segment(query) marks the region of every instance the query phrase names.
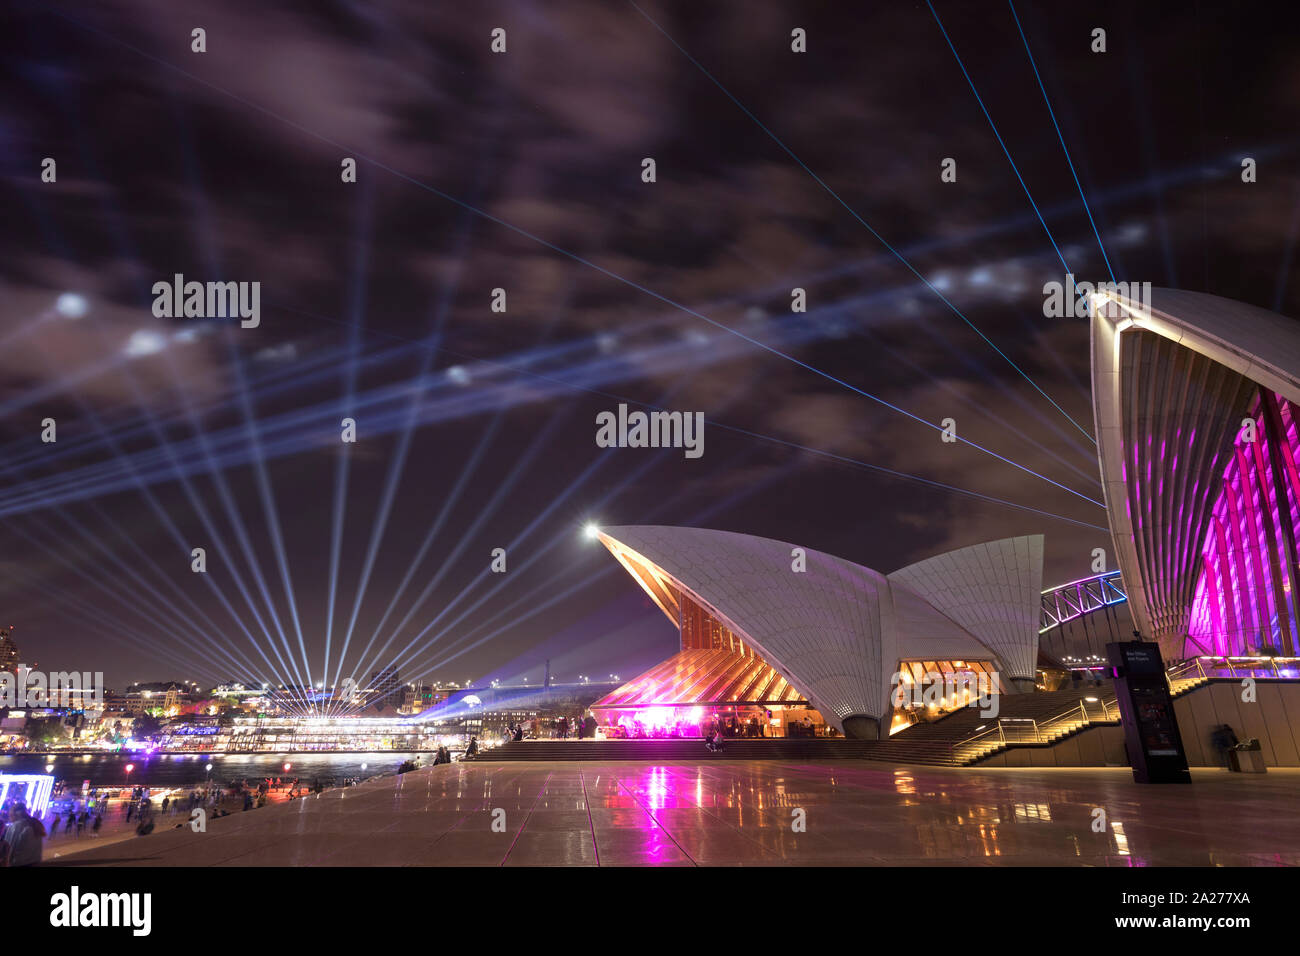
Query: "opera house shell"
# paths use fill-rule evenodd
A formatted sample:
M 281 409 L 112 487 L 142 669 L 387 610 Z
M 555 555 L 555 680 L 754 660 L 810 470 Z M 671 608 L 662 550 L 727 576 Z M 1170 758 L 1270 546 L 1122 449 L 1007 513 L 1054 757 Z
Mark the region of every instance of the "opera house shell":
M 1094 409 L 1105 497 L 1117 555 L 1135 624 L 1142 637 L 1159 641 L 1165 660 L 1204 655 L 1296 655 L 1298 641 L 1296 603 L 1300 586 L 1295 545 L 1300 529 L 1300 435 L 1300 323 L 1260 308 L 1206 294 L 1155 288 L 1144 303 L 1110 291 L 1093 295 L 1091 313 Z
M 787 721 L 799 720 L 800 707 L 816 712 L 826 725 L 851 738 L 877 738 L 890 729 L 895 675 L 956 668 L 994 675 L 1003 693 L 1032 688 L 1036 668 L 1043 553 L 1042 536 L 1010 538 L 950 551 L 886 575 L 832 555 L 750 535 L 687 527 L 635 526 L 602 528 L 597 536 L 681 633 L 681 650 L 668 660 L 627 683 L 591 707 L 606 727 L 651 712 L 695 712 L 723 709 L 786 714 Z

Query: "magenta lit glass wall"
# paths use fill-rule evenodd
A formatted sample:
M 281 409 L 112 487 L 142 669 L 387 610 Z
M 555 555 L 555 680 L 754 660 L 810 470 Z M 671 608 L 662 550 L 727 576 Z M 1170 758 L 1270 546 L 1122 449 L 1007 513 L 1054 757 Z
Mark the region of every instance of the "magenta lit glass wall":
M 1300 487 L 1300 434 L 1297 407 L 1270 392 L 1255 401 L 1253 441 L 1244 426 L 1236 437 L 1202 544 L 1202 563 L 1191 609 L 1188 654 L 1253 655 L 1268 647 L 1290 657 L 1296 652 L 1297 618 L 1294 594 L 1297 574 L 1295 542 L 1300 535 L 1297 504 Z

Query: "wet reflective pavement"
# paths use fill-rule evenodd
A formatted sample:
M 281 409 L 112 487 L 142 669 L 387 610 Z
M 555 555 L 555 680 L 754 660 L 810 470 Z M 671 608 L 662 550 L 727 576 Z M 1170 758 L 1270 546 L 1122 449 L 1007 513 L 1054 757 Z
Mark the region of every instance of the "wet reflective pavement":
M 185 827 L 75 854 L 55 865 L 209 866 L 648 865 L 1026 865 L 1147 866 L 1158 865 L 1287 866 L 1300 864 L 1300 770 L 1272 769 L 1264 776 L 1194 769 L 1192 785 L 1138 786 L 1128 769 L 957 769 L 895 766 L 869 761 L 794 763 L 763 761 L 711 764 L 480 761 L 432 768 L 210 821 L 206 834 Z

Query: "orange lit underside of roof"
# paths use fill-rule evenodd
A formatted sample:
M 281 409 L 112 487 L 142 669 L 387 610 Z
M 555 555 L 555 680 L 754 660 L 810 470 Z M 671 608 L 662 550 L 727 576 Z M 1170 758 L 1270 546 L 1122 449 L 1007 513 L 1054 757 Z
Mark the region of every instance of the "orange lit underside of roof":
M 592 710 L 649 706 L 708 706 L 746 704 L 757 705 L 783 704 L 790 705 L 806 704 L 806 700 L 763 659 L 753 654 L 743 655 L 726 648 L 688 648 L 642 674 L 592 705 Z

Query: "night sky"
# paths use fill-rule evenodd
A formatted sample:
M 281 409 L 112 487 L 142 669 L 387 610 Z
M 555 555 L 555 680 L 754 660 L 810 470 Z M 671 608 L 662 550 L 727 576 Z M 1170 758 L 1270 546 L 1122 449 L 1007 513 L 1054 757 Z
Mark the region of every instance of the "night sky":
M 1300 219 L 1300 55 L 1265 4 L 1016 2 L 1015 8 L 1102 242 L 1098 243 L 1010 6 L 1003 0 L 935 3 L 895 2 L 244 2 L 15 2 L 0 30 L 0 612 L 28 660 L 47 670 L 104 670 L 109 685 L 168 678 L 332 681 L 394 662 L 405 679 L 536 680 L 547 657 L 557 678 L 630 676 L 676 649 L 674 631 L 602 547 L 583 538 L 583 524 L 691 524 L 790 540 L 887 572 L 937 552 L 1011 534 L 1045 533 L 1048 584 L 1089 575 L 1093 548 L 1110 548 L 1092 444 L 1087 320 L 1043 318 L 1043 284 L 1071 272 L 1092 281 L 1115 278 L 1207 292 L 1300 316 L 1293 252 Z M 595 447 L 595 416 L 623 403 L 705 413 L 705 452 Z M 152 284 L 178 273 L 191 280 L 261 282 L 261 324 L 152 316 Z M 1028 469 L 941 437 L 934 426 L 952 417 L 961 437 Z M 207 575 L 190 571 L 190 548 L 207 548 Z M 357 183 L 340 182 L 342 158 L 357 158 Z M 356 418 L 358 443 L 340 441 L 342 417 Z M 1258 182 L 1241 182 L 1242 157 L 1257 159 Z M 1090 52 L 1093 27 L 1106 28 L 1107 53 Z M 807 290 L 808 312 L 791 313 L 793 287 Z M 41 443 L 42 419 L 55 418 L 58 442 Z M 57 182 L 40 182 L 43 158 L 57 160 Z M 496 547 L 507 549 L 506 574 L 488 569 Z M 806 29 L 807 53 L 791 52 L 792 29 Z M 957 182 L 940 181 L 944 158 L 957 159 Z M 507 312 L 491 311 L 492 289 L 506 289 Z M 206 53 L 191 52 L 193 28 L 206 29 Z M 506 29 L 506 53 L 490 51 L 495 27 Z M 642 182 L 643 158 L 656 159 L 657 182 Z

